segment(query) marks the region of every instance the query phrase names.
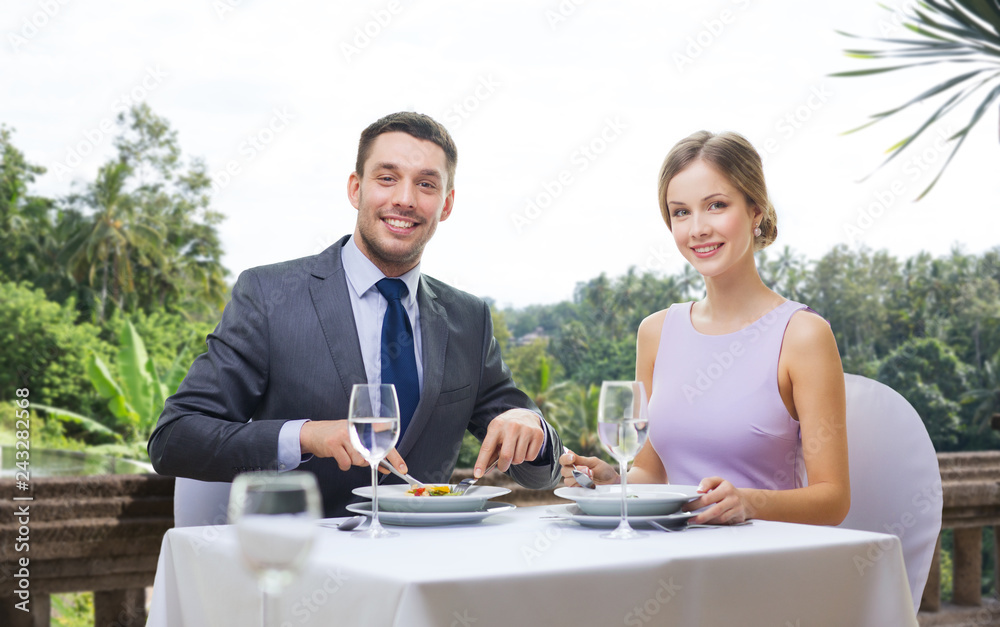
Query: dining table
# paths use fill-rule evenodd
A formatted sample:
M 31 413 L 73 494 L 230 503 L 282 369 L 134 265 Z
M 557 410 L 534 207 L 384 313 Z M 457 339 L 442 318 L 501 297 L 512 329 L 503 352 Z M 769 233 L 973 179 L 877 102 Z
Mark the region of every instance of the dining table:
M 512 507 L 473 523 L 423 526 L 387 525 L 399 535 L 373 541 L 336 528 L 341 519 L 319 520 L 312 548 L 298 575 L 277 598 L 282 627 L 309 626 L 489 627 L 496 626 L 647 626 L 888 627 L 917 625 L 898 538 L 892 535 L 821 526 L 755 520 L 748 525 L 694 528 L 671 532 L 648 528 L 642 538 L 627 540 L 601 538 L 606 531 L 570 520 L 561 506 Z M 172 528 L 163 537 L 147 625 L 155 627 L 260 626 L 261 596 L 254 577 L 243 563 L 234 526 Z

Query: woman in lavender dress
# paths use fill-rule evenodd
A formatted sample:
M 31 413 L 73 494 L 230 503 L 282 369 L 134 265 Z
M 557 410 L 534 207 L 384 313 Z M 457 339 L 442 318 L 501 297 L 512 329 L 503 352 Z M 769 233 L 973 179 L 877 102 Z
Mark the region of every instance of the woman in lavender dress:
M 734 133 L 713 134 L 703 131 L 682 140 L 669 152 L 660 171 L 659 200 L 662 215 L 682 256 L 705 278 L 706 296 L 702 301 L 675 304 L 646 318 L 638 329 L 636 375 L 649 395 L 650 437 L 629 471 L 629 483 L 667 483 L 698 486 L 702 496 L 685 506 L 687 510 L 703 509 L 692 523 L 733 523 L 754 518 L 818 524 L 837 524 L 845 518 L 850 506 L 843 370 L 834 336 L 827 322 L 806 306 L 787 299 L 766 287 L 758 275 L 753 253 L 771 244 L 777 235 L 775 211 L 768 197 L 760 156 L 745 138 Z M 573 465 L 589 474 L 601 485 L 620 481 L 616 469 L 601 460 L 568 453 L 561 457 L 567 485 L 576 485 L 570 472 Z

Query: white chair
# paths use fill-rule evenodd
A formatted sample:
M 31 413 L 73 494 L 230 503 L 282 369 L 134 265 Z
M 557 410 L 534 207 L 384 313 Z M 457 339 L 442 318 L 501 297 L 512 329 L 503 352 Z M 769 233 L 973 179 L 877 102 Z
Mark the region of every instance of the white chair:
M 204 482 L 191 479 L 178 477 L 175 481 L 174 496 L 174 527 L 182 527 L 227 524 L 227 510 L 231 483 L 225 482 Z
M 943 501 L 941 480 L 936 453 L 920 416 L 902 396 L 884 384 L 858 375 L 846 374 L 846 408 L 852 507 L 840 527 L 893 534 L 900 538 L 905 565 L 916 612 L 927 580 L 941 526 Z

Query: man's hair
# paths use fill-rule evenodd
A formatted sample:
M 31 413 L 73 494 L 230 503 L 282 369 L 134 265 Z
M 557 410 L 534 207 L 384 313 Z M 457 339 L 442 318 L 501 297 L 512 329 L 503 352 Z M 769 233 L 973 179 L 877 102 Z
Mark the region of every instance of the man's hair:
M 447 181 L 445 188 L 446 193 L 451 191 L 454 187 L 455 172 L 457 164 L 457 149 L 451 136 L 442 125 L 427 115 L 413 112 L 398 112 L 383 117 L 370 125 L 362 132 L 359 143 L 355 172 L 359 177 L 363 176 L 364 165 L 370 154 L 372 145 L 379 135 L 390 132 L 404 132 L 415 138 L 432 142 L 441 148 L 445 152 Z

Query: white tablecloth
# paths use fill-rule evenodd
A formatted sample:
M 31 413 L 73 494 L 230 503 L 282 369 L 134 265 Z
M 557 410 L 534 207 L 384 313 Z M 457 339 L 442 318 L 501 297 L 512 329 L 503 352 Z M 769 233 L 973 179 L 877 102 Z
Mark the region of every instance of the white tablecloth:
M 891 535 L 764 521 L 733 528 L 687 530 L 677 534 L 651 530 L 643 540 L 619 541 L 598 538 L 603 531 L 569 522 L 539 519 L 548 514 L 545 506 L 516 509 L 474 525 L 418 528 L 390 527 L 401 534 L 389 540 L 365 540 L 331 528 L 322 528 L 302 577 L 288 588 L 280 601 L 284 626 L 356 626 L 443 627 L 636 625 L 811 627 L 886 627 L 916 625 L 898 539 Z M 241 565 L 233 527 L 174 528 L 165 535 L 159 559 L 148 626 L 180 627 L 259 626 L 260 597 L 251 574 Z

